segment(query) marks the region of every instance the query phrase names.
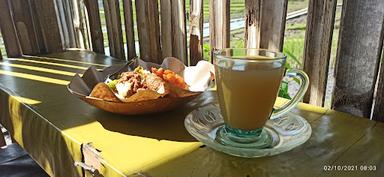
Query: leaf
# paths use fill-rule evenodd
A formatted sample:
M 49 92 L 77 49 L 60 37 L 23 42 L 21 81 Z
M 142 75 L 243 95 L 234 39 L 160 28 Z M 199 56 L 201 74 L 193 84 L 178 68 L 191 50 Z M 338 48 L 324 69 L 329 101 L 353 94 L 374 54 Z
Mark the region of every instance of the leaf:
M 284 81 L 282 81 L 279 92 L 278 96 L 281 97 L 288 99 L 291 99 L 290 95 L 289 97 L 288 88 L 288 82 Z

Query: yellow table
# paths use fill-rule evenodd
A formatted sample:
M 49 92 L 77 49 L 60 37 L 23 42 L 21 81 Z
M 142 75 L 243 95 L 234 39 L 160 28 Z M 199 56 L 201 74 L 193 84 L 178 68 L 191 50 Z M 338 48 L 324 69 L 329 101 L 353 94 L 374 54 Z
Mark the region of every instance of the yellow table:
M 301 104 L 293 111 L 305 117 L 311 125 L 313 130 L 311 138 L 304 144 L 288 152 L 276 156 L 251 159 L 233 157 L 213 150 L 203 146 L 187 133 L 183 124 L 185 116 L 195 108 L 216 102 L 216 94 L 212 91 L 208 91 L 193 101 L 174 111 L 160 114 L 143 116 L 121 116 L 102 111 L 88 105 L 68 93 L 66 86 L 75 73 L 82 73 L 88 67 L 93 65 L 99 68 L 122 62 L 100 55 L 83 51 L 69 51 L 62 53 L 49 55 L 42 57 L 29 57 L 10 59 L 3 59 L 0 63 L 0 122 L 8 129 L 15 140 L 33 157 L 46 172 L 52 176 L 61 176 L 66 177 L 83 175 L 82 168 L 73 166 L 75 161 L 82 161 L 81 144 L 92 142 L 94 147 L 100 151 L 102 166 L 100 173 L 104 176 L 165 176 L 169 177 L 194 176 L 198 177 L 207 176 L 285 176 L 382 176 L 384 172 L 384 123 L 377 122 L 330 110 L 305 104 Z

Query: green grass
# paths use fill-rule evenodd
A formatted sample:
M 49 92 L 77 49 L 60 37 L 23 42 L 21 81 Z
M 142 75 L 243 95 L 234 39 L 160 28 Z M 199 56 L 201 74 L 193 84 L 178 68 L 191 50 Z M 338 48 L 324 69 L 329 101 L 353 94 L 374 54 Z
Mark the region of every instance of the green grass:
M 307 7 L 308 5 L 308 0 L 288 0 L 288 3 L 287 12 L 290 12 L 302 9 Z

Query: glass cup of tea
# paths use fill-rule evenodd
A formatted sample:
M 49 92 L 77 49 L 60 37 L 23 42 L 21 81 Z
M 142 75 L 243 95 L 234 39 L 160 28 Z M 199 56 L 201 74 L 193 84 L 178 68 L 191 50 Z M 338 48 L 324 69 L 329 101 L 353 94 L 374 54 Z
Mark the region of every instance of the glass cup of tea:
M 282 53 L 261 49 L 241 49 L 228 48 L 224 49 L 215 50 L 213 54 L 216 76 L 216 83 L 220 109 L 223 117 L 225 125 L 217 131 L 218 141 L 222 144 L 238 147 L 255 148 L 266 148 L 271 146 L 272 138 L 269 132 L 263 128 L 267 120 L 279 118 L 294 108 L 304 95 L 308 87 L 309 79 L 307 75 L 301 70 L 292 69 L 285 71 L 286 56 Z M 293 98 L 282 106 L 278 108 L 274 108 L 275 103 L 284 74 L 289 77 L 301 82 L 299 90 Z

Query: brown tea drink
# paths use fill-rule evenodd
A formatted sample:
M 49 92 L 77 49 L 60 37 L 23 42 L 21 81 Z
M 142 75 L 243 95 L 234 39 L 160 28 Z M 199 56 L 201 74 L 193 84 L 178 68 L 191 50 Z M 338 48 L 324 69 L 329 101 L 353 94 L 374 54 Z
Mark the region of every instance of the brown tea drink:
M 225 121 L 230 127 L 245 130 L 254 130 L 263 127 L 271 114 L 282 78 L 284 70 L 283 63 L 267 62 L 273 58 L 262 56 L 248 56 L 243 58 L 245 60 L 240 59 L 232 62 L 224 61 L 216 63 L 216 76 L 217 88 L 221 111 Z

